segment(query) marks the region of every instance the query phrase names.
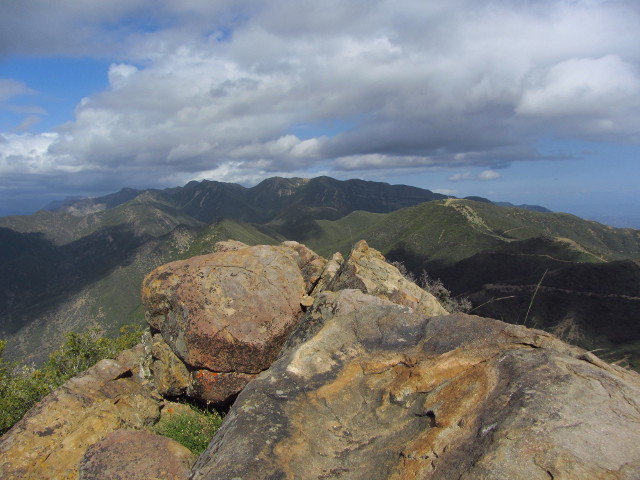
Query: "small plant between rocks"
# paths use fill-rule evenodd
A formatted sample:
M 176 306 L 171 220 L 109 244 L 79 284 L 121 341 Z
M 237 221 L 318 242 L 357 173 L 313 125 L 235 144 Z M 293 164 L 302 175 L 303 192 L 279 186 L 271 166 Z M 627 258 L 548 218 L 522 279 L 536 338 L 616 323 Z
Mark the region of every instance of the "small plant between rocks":
M 193 453 L 197 455 L 201 454 L 206 448 L 222 423 L 223 418 L 217 411 L 205 409 L 192 405 L 188 405 L 188 409 L 186 408 L 174 413 L 171 413 L 163 417 L 153 428 L 154 433 L 173 439 L 187 448 Z

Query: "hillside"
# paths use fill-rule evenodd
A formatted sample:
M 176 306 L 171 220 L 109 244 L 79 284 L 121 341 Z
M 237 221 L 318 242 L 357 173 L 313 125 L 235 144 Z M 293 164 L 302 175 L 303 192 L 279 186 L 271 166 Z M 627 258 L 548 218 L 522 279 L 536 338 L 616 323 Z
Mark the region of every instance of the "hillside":
M 408 480 L 431 479 L 637 479 L 640 472 L 640 409 L 640 374 L 605 362 L 596 355 L 542 331 L 474 315 L 448 312 L 436 297 L 413 282 L 364 241 L 357 242 L 347 256 L 334 255 L 329 261 L 298 242 L 251 246 L 232 240 L 215 245 L 214 253 L 171 262 L 152 270 L 142 282 L 142 298 L 148 329 L 141 343 L 110 358 L 83 363 L 88 370 L 76 369 L 65 383 L 43 398 L 34 398 L 32 409 L 16 409 L 0 439 L 0 478 L 46 480 L 69 478 L 84 480 L 169 478 L 173 480 L 281 479 Z M 31 385 L 38 386 L 47 375 L 60 375 L 57 363 L 49 362 L 40 370 L 30 370 Z M 68 352 L 62 357 L 76 364 L 100 339 Z M 0 400 L 17 399 L 15 376 L 5 374 L 0 378 L 8 387 Z
M 640 274 L 636 264 L 627 260 L 640 258 L 640 231 L 612 228 L 570 215 L 495 205 L 487 200 L 453 199 L 417 188 L 356 180 L 343 182 L 326 177 L 311 179 L 271 178 L 252 188 L 206 180 L 167 190 L 125 190 L 107 197 L 68 201 L 52 211 L 42 211 L 30 216 L 0 218 L 0 337 L 10 339 L 6 352 L 16 358 L 40 361 L 53 346 L 61 343 L 64 332 L 98 326 L 111 333 L 123 324 L 142 319 L 138 289 L 144 275 L 159 264 L 210 252 L 217 240 L 236 239 L 248 244 L 275 244 L 287 239 L 298 240 L 326 257 L 337 250 L 345 254 L 362 238 L 393 261 L 400 261 L 417 276 L 425 269 L 431 277 L 441 278 L 454 294 L 469 296 L 476 307 L 474 313 L 523 322 L 575 336 L 583 346 L 608 349 L 616 359 L 626 356 L 636 363 L 640 332 L 634 330 L 639 305 L 635 288 Z M 534 291 L 544 273 L 545 278 L 529 308 Z M 577 280 L 591 278 L 590 291 Z M 626 278 L 626 282 L 612 282 L 611 278 Z

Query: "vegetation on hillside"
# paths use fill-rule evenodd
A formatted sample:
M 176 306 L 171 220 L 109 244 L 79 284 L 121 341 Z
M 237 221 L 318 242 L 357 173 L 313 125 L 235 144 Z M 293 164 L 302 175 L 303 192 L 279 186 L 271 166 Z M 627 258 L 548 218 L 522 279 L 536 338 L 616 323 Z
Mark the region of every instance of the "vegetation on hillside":
M 18 365 L 3 358 L 5 341 L 0 340 L 0 435 L 5 432 L 22 417 L 26 412 L 46 395 L 74 376 L 92 366 L 102 359 L 115 357 L 120 351 L 132 347 L 139 342 L 142 332 L 138 327 L 124 326 L 117 338 L 107 338 L 95 329 L 84 334 L 68 333 L 66 342 L 51 354 L 47 362 L 40 368 Z

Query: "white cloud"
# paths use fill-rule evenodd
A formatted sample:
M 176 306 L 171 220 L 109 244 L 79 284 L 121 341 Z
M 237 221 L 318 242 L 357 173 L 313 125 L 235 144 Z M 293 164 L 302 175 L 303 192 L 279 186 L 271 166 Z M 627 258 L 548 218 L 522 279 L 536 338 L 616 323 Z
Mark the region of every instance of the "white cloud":
M 481 172 L 478 176 L 479 181 L 480 180 L 494 180 L 499 179 L 503 176 L 500 173 L 494 170 L 486 170 Z
M 456 173 L 451 175 L 448 179 L 453 182 L 458 182 L 464 180 L 468 180 L 472 178 L 472 176 L 471 172 L 467 171 L 466 172 Z
M 451 175 L 448 178 L 449 181 L 456 182 L 468 180 L 480 180 L 484 181 L 495 180 L 499 179 L 503 176 L 498 172 L 490 169 L 482 171 L 478 174 L 475 174 L 470 171 L 458 172 Z
M 598 58 L 573 58 L 554 65 L 533 81 L 533 85 L 524 91 L 521 100 L 515 110 L 520 114 L 547 117 L 590 116 L 608 116 L 640 105 L 640 101 L 636 100 L 640 95 L 640 73 L 635 65 L 624 61 L 617 55 L 609 55 Z
M 0 52 L 91 54 L 115 59 L 108 72 L 109 88 L 80 102 L 74 120 L 49 139 L 47 150 L 30 150 L 34 137 L 14 136 L 9 142 L 24 162 L 49 174 L 77 169 L 121 186 L 131 182 L 161 183 L 174 178 L 201 178 L 205 173 L 230 178 L 257 178 L 268 174 L 326 170 L 328 174 L 391 169 L 422 170 L 438 167 L 458 168 L 451 181 L 499 179 L 498 167 L 540 156 L 533 145 L 543 135 L 559 134 L 581 139 L 638 139 L 640 78 L 640 13 L 633 2 L 464 0 L 425 2 L 421 0 L 335 0 L 311 3 L 294 0 L 235 1 L 173 0 L 98 0 L 91 2 L 25 0 L 0 4 Z M 295 130 L 297 125 L 323 125 L 339 119 L 345 127 L 328 135 L 310 128 L 308 137 Z M 0 82 L 0 98 L 13 94 L 26 86 Z M 474 176 L 474 168 L 488 169 Z M 5 143 L 0 151 L 7 158 Z

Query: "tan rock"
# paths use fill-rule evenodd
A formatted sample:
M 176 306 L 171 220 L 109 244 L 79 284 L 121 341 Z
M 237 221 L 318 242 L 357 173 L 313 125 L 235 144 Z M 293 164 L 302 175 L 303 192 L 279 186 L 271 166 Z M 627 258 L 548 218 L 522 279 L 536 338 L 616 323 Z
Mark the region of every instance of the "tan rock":
M 249 246 L 242 242 L 235 240 L 229 240 L 217 242 L 214 246 L 214 253 L 222 252 L 235 251 Z
M 333 254 L 331 259 L 326 263 L 324 268 L 317 283 L 313 289 L 312 294 L 316 294 L 326 289 L 327 286 L 335 276 L 344 262 L 343 256 L 338 252 Z
M 304 295 L 301 299 L 300 303 L 302 307 L 308 307 L 312 306 L 314 301 L 314 297 L 308 295 Z
M 370 247 L 363 239 L 355 245 L 347 261 L 343 263 L 339 270 L 325 288 L 332 291 L 355 288 L 359 289 L 366 293 L 388 299 L 397 304 L 407 306 L 428 316 L 443 315 L 448 313 L 435 297 L 402 276 L 398 269 L 386 262 L 384 256 L 376 250 Z
M 182 361 L 176 356 L 168 345 L 164 341 L 160 334 L 154 334 L 152 342 L 152 358 L 151 369 L 153 376 L 155 387 L 160 394 L 166 396 L 178 396 L 186 392 L 190 382 L 190 372 Z
M 113 360 L 103 360 L 80 375 L 71 379 L 46 397 L 34 407 L 0 439 L 0 476 L 3 480 L 16 479 L 53 480 L 76 479 L 78 474 L 78 463 L 87 448 L 111 432 L 123 428 L 143 428 L 156 422 L 159 417 L 162 400 L 134 376 L 129 368 L 124 367 Z
M 134 375 L 141 378 L 145 376 L 142 370 L 142 364 L 145 353 L 144 344 L 139 344 L 131 348 L 121 351 L 115 359 L 117 363 L 131 370 Z
M 109 434 L 87 449 L 80 462 L 79 475 L 79 480 L 147 480 L 151 479 L 174 480 L 187 480 L 190 470 L 196 458 L 186 447 L 171 439 L 145 431 L 129 430 L 119 430 Z
M 219 480 L 233 478 L 316 478 L 417 480 L 428 479 L 635 479 L 640 478 L 640 375 L 608 365 L 546 333 L 485 318 L 456 314 L 429 318 L 384 300 L 352 291 L 323 292 L 292 335 L 280 358 L 242 391 L 215 438 L 193 467 L 192 480 Z
M 282 243 L 282 246 L 290 248 L 294 251 L 297 257 L 297 263 L 305 281 L 305 290 L 307 293 L 311 292 L 319 280 L 327 262 L 327 260 L 314 252 L 304 245 L 294 241 L 287 241 Z

